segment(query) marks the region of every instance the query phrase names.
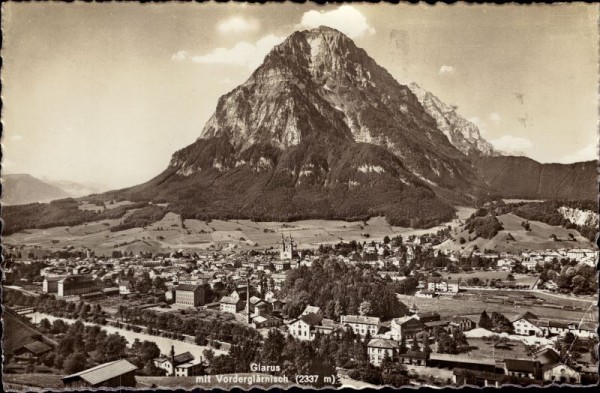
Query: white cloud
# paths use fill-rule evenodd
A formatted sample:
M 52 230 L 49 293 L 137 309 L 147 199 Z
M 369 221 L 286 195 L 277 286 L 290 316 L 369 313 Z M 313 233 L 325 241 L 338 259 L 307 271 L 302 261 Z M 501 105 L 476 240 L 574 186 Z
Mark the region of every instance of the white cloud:
M 255 32 L 260 29 L 260 24 L 257 20 L 253 19 L 249 19 L 239 16 L 234 16 L 220 22 L 217 26 L 218 31 L 225 34 L 230 33 L 246 33 Z
M 496 125 L 498 125 L 501 121 L 501 116 L 500 114 L 496 112 L 493 112 L 489 114 L 489 116 L 490 120 Z
M 338 8 L 330 11 L 321 11 L 313 10 L 305 12 L 302 17 L 300 22 L 296 27 L 302 29 L 309 29 L 316 28 L 320 26 L 327 26 L 338 30 L 351 38 L 358 38 L 368 34 L 375 34 L 375 29 L 369 25 L 365 16 L 359 11 L 351 5 L 343 5 Z
M 449 65 L 442 65 L 439 70 L 439 75 L 447 75 L 454 74 L 456 70 L 453 66 Z
M 274 46 L 282 42 L 285 38 L 272 35 L 268 35 L 263 37 L 254 43 L 243 42 L 239 42 L 230 48 L 217 48 L 206 54 L 193 56 L 190 58 L 193 62 L 205 64 L 219 64 L 245 66 L 249 68 L 254 68 L 261 64 L 264 58 Z
M 533 143 L 529 139 L 521 137 L 517 137 L 510 135 L 505 135 L 500 138 L 489 141 L 497 149 L 502 151 L 511 152 L 520 152 L 526 150 L 532 149 L 534 147 Z
M 570 163 L 586 161 L 594 160 L 598 160 L 598 156 L 599 152 L 597 143 L 593 143 L 588 145 L 576 152 L 572 154 L 568 154 L 562 157 L 559 162 L 564 163 Z
M 174 61 L 181 61 L 185 60 L 189 57 L 189 53 L 186 51 L 181 50 L 173 55 L 172 55 L 171 59 Z
M 19 141 L 23 139 L 23 136 L 18 134 L 14 134 L 9 137 L 9 140 L 14 141 Z

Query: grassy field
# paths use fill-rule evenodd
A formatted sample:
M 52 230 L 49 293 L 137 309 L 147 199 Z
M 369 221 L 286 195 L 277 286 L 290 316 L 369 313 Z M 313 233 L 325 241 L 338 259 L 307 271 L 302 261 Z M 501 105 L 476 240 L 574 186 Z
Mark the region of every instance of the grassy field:
M 558 309 L 539 306 L 519 306 L 510 304 L 490 303 L 483 300 L 497 294 L 496 292 L 483 292 L 480 294 L 475 293 L 465 294 L 464 293 L 453 297 L 440 297 L 432 299 L 422 298 L 406 295 L 397 295 L 399 300 L 411 308 L 413 304 L 421 311 L 431 311 L 437 312 L 444 317 L 459 315 L 475 315 L 480 313 L 485 310 L 489 313 L 496 311 L 504 314 L 509 318 L 513 317 L 526 311 L 529 311 L 541 318 L 550 319 L 555 319 L 569 321 L 579 321 L 583 316 L 584 312 Z M 519 293 L 512 296 L 522 297 Z
M 432 233 L 445 226 L 458 227 L 461 219 L 468 217 L 475 209 L 459 207 L 457 211 L 458 218 L 441 226 L 428 229 L 416 229 L 390 226 L 383 217 L 374 217 L 367 221 L 350 222 L 335 220 L 306 220 L 286 223 L 276 222 L 255 222 L 248 220 L 212 220 L 208 222 L 190 219 L 182 220 L 178 214 L 167 213 L 164 218 L 143 228 L 135 228 L 111 233 L 110 228 L 120 223 L 123 219 L 101 221 L 70 227 L 59 227 L 44 229 L 32 229 L 5 237 L 6 244 L 24 245 L 32 247 L 37 246 L 50 250 L 59 250 L 66 246 L 73 246 L 78 249 L 88 247 L 95 251 L 97 255 L 110 255 L 116 250 L 136 253 L 143 252 L 163 252 L 181 248 L 194 250 L 235 248 L 242 249 L 256 248 L 265 249 L 280 246 L 282 236 L 292 236 L 301 248 L 315 248 L 321 245 L 353 240 L 360 241 L 381 240 L 386 236 L 392 237 L 400 234 L 404 236 Z M 83 205 L 87 209 L 93 209 L 92 205 Z
M 3 381 L 5 390 L 31 390 L 27 388 L 37 388 L 46 390 L 49 389 L 63 389 L 64 387 L 61 379 L 62 375 L 44 374 L 35 374 L 3 374 Z
M 474 236 L 465 230 L 460 230 L 453 234 L 454 240 L 443 243 L 440 247 L 444 249 L 456 250 L 467 249 L 471 249 L 476 245 L 480 250 L 489 249 L 497 251 L 518 252 L 530 250 L 538 250 L 568 248 L 590 248 L 595 246 L 589 240 L 583 237 L 575 230 L 568 230 L 562 227 L 552 226 L 536 221 L 530 221 L 530 225 L 531 231 L 526 231 L 520 224 L 525 220 L 509 212 L 509 214 L 498 216 L 498 220 L 502 223 L 503 228 L 493 239 L 487 239 L 479 238 L 468 242 L 469 236 Z M 567 241 L 569 233 L 574 234 L 577 241 Z M 554 241 L 549 238 L 553 233 L 562 241 Z M 461 237 L 467 240 L 466 244 L 461 245 L 458 241 Z M 515 240 L 508 240 L 508 234 L 512 235 Z

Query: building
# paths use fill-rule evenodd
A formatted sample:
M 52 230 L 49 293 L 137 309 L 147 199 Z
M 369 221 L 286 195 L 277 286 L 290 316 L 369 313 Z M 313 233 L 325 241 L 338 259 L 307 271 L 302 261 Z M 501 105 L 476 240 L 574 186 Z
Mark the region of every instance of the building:
M 321 316 L 322 319 L 324 315 L 322 311 L 319 307 L 315 306 L 310 306 L 310 305 L 305 308 L 305 309 L 301 314 L 301 315 L 316 314 Z
M 545 382 L 554 383 L 558 383 L 581 384 L 581 377 L 580 373 L 569 366 L 565 364 L 559 363 L 552 363 L 547 365 L 542 366 L 543 378 Z
M 91 275 L 70 275 L 59 280 L 57 284 L 57 296 L 62 297 L 80 295 L 93 292 L 101 291 L 103 288 L 102 282 L 95 280 Z
M 47 293 L 54 294 L 58 293 L 58 282 L 62 279 L 66 277 L 67 276 L 45 276 L 44 279 L 42 289 L 44 293 Z
M 306 341 L 310 341 L 314 340 L 314 336 L 316 331 L 316 327 L 321 323 L 323 319 L 321 315 L 312 313 L 302 315 L 295 319 L 287 323 L 289 334 L 296 339 Z
M 175 287 L 175 304 L 186 306 L 195 307 L 204 305 L 204 289 L 201 285 L 181 284 Z
M 219 305 L 220 311 L 235 314 L 240 311 L 244 309 L 244 301 L 238 297 L 229 295 L 231 296 L 225 296 L 220 300 Z
M 132 293 L 136 291 L 135 290 L 132 282 L 127 280 L 119 280 L 119 294 L 122 295 L 127 295 Z
M 174 347 L 173 345 L 171 349 L 171 354 L 169 357 L 163 356 L 153 360 L 155 366 L 165 371 L 167 376 L 172 376 L 185 377 L 202 375 L 204 368 L 201 360 L 196 361 L 194 356 L 189 352 L 185 352 L 175 356 Z
M 282 235 L 282 248 L 280 252 L 280 259 L 283 260 L 290 260 L 298 256 L 295 243 L 291 236 L 287 239 Z
M 136 387 L 135 372 L 138 368 L 126 360 L 122 359 L 115 361 L 102 364 L 97 366 L 62 378 L 65 388 L 80 390 L 86 388 L 111 388 L 132 387 Z
M 404 337 L 407 339 L 415 338 L 416 334 L 423 332 L 424 328 L 424 323 L 420 320 L 414 315 L 393 319 L 390 324 L 390 336 L 392 339 L 400 341 Z
M 29 362 L 29 360 L 36 360 L 45 354 L 53 350 L 51 346 L 41 341 L 35 340 L 24 345 L 13 352 L 14 358 L 17 361 L 22 361 Z
M 545 331 L 538 326 L 537 317 L 533 314 L 528 312 L 518 316 L 511 321 L 513 323 L 515 334 L 519 335 L 528 336 L 543 336 Z
M 476 328 L 477 326 L 476 322 L 471 319 L 467 317 L 461 316 L 456 316 L 451 319 L 450 323 L 453 327 L 454 326 L 464 332 L 467 331 L 471 330 Z
M 531 379 L 533 380 L 541 378 L 541 364 L 537 361 L 532 360 L 528 359 L 504 359 L 504 370 L 506 375 L 519 378 Z
M 380 321 L 380 317 L 373 317 L 353 315 L 342 315 L 341 318 L 341 325 L 345 327 L 350 327 L 354 333 L 359 335 L 364 336 L 368 333 L 372 336 L 378 333 Z
M 396 359 L 399 349 L 399 345 L 397 341 L 381 338 L 376 338 L 369 341 L 367 346 L 367 350 L 369 361 L 372 364 L 376 366 L 380 366 L 384 359 L 387 357 L 391 360 Z
M 457 280 L 447 280 L 440 277 L 430 277 L 427 281 L 427 287 L 428 291 L 432 292 L 447 293 L 458 293 L 459 289 L 459 284 Z

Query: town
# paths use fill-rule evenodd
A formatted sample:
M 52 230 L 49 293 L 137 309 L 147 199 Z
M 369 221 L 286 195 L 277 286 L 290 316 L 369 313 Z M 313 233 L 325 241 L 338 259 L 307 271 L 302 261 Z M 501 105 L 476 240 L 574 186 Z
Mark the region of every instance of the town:
M 112 257 L 96 256 L 90 249 L 61 251 L 54 258 L 24 258 L 19 246 L 6 249 L 4 290 L 5 324 L 23 333 L 5 342 L 5 381 L 18 386 L 22 375 L 59 376 L 60 387 L 139 386 L 162 386 L 169 377 L 186 378 L 192 387 L 197 376 L 255 372 L 257 363 L 267 366 L 259 373 L 285 376 L 299 384 L 298 375 L 311 375 L 310 386 L 445 385 L 499 386 L 504 383 L 544 385 L 553 383 L 594 384 L 598 379 L 597 294 L 596 267 L 599 252 L 589 249 L 566 249 L 513 253 L 484 250 L 445 251 L 437 246 L 448 237 L 444 230 L 434 234 L 325 244 L 313 249 L 301 249 L 291 236 L 282 236 L 279 249 L 235 251 L 177 251 L 162 255 L 113 253 Z

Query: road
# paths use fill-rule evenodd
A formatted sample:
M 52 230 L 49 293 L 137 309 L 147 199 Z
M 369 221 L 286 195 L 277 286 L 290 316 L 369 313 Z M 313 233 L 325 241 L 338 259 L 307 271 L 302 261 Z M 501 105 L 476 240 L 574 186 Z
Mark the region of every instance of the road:
M 137 339 L 141 341 L 147 340 L 156 343 L 162 354 L 170 354 L 172 344 L 177 354 L 188 351 L 194 355 L 198 359 L 203 357 L 203 351 L 210 347 L 197 345 L 192 343 L 177 340 L 143 333 L 137 333 L 132 331 L 111 326 L 98 325 L 94 323 L 84 322 L 85 325 L 91 326 L 96 325 L 109 334 L 116 333 L 122 336 L 131 344 Z M 47 314 L 36 312 L 27 315 L 32 321 L 37 322 L 44 318 L 48 319 L 51 323 L 55 320 L 60 319 L 69 324 L 75 323 L 75 319 L 61 318 Z M 215 349 L 211 347 L 216 356 L 227 353 L 225 351 Z
M 17 290 L 24 293 L 29 294 L 27 295 L 39 296 L 39 294 L 31 291 L 26 290 L 23 288 L 18 286 L 12 285 L 5 285 L 4 288 L 7 288 Z

